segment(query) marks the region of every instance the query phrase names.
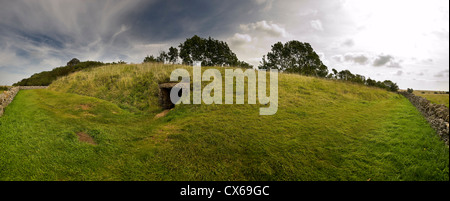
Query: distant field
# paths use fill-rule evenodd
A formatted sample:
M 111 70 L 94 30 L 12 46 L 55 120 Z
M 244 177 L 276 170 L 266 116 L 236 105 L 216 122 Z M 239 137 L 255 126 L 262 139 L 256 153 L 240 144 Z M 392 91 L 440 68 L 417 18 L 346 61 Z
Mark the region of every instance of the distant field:
M 379 180 L 449 180 L 449 149 L 439 138 L 416 108 L 403 96 L 383 90 L 350 83 L 286 74 L 279 74 L 279 109 L 275 116 L 259 116 L 260 105 L 181 105 L 174 108 L 165 117 L 153 118 L 162 111 L 157 105 L 158 82 L 166 80 L 174 66 L 147 64 L 106 66 L 79 72 L 58 80 L 47 89 L 20 91 L 13 102 L 6 108 L 4 116 L 0 118 L 0 180 L 183 180 L 210 181 L 284 180 L 295 181 L 328 180 L 374 181 Z M 224 68 L 216 68 L 223 72 Z
M 0 94 L 7 90 L 9 89 L 5 86 L 0 86 Z
M 418 95 L 422 94 L 426 95 L 433 94 L 445 94 L 448 92 L 444 91 L 437 91 L 421 90 L 414 90 L 414 94 Z
M 445 92 L 437 91 L 414 91 L 414 94 L 418 96 L 421 96 L 425 98 L 431 102 L 437 104 L 443 104 L 449 107 L 449 94 L 445 94 Z

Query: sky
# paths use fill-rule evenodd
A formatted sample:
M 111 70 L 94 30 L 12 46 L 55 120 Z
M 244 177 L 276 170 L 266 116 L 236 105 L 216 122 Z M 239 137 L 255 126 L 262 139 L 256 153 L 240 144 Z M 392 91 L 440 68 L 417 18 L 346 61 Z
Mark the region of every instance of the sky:
M 146 55 L 157 55 L 161 51 L 167 51 L 170 46 L 176 47 L 188 38 L 197 35 L 225 41 L 240 59 L 256 66 L 269 51 L 274 43 L 294 40 L 310 43 L 328 69 L 345 70 L 381 81 L 391 80 L 397 83 L 401 89 L 412 88 L 416 90 L 449 90 L 449 0 L 225 0 L 37 0 L 0 0 L 0 85 L 9 85 L 42 71 L 49 71 L 56 67 L 63 66 L 72 58 L 108 62 L 123 60 L 129 63 L 141 63 Z

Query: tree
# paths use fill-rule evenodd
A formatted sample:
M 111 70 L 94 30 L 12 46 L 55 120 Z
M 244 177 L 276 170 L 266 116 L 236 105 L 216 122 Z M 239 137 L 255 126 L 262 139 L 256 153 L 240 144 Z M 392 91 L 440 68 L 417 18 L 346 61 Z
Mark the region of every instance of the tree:
M 201 61 L 202 66 L 232 66 L 248 68 L 254 67 L 245 62 L 239 61 L 235 53 L 232 52 L 227 43 L 222 41 L 216 40 L 210 37 L 207 39 L 195 35 L 179 45 L 180 50 L 179 53 L 179 57 L 183 60 L 183 64 L 192 65 L 194 61 Z
M 253 66 L 243 61 L 238 61 L 236 67 L 245 68 L 249 68 L 249 69 L 253 68 Z
M 365 76 L 359 75 L 360 74 L 355 74 L 355 76 L 352 81 L 353 82 L 361 84 L 365 84 L 366 80 Z
M 261 69 L 277 69 L 283 71 L 302 74 L 303 75 L 315 76 L 320 77 L 326 77 L 328 74 L 328 69 L 322 62 L 317 54 L 313 49 L 309 43 L 304 43 L 293 40 L 295 41 L 290 41 L 284 44 L 280 42 L 276 43 L 272 46 L 271 52 L 266 55 L 264 55 L 260 66 L 258 67 Z
M 398 85 L 395 83 L 389 80 L 386 80 L 383 82 L 382 83 L 386 89 L 393 92 L 397 92 L 399 89 Z
M 168 54 L 168 58 L 169 62 L 173 63 L 174 64 L 177 60 L 179 56 L 178 49 L 173 47 L 170 47 L 169 50 Z
M 338 71 L 337 70 L 333 68 L 332 71 L 334 80 L 335 79 L 337 79 Z
M 355 75 L 354 75 L 348 70 L 342 70 L 344 71 L 340 71 L 337 75 L 337 78 L 341 80 L 349 81 L 353 81 L 355 79 Z
M 73 58 L 73 59 L 68 62 L 67 61 L 67 66 L 72 66 L 76 65 L 80 63 L 80 60 L 76 58 Z
M 371 79 L 372 78 L 369 78 L 367 79 L 365 84 L 368 86 L 370 86 L 375 87 L 377 83 L 376 81 Z
M 412 88 L 407 88 L 407 92 L 412 94 L 414 91 Z
M 165 62 L 167 61 L 169 57 L 165 51 L 161 51 L 159 56 L 156 58 L 157 62 Z
M 202 61 L 204 56 L 202 55 L 206 52 L 206 48 L 204 39 L 200 38 L 200 37 L 196 35 L 189 39 L 188 39 L 183 43 L 179 45 L 180 49 L 180 53 L 179 56 L 183 59 L 183 63 L 187 64 L 188 65 L 192 65 L 194 60 L 195 61 Z
M 153 55 L 149 56 L 147 55 L 144 59 L 143 63 L 156 62 L 157 61 L 155 57 Z

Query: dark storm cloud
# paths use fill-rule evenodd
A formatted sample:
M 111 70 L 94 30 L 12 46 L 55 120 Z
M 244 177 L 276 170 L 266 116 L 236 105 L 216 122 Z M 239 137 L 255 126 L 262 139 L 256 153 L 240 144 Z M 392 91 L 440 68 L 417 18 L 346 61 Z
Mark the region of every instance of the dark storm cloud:
M 345 61 L 349 61 L 362 65 L 364 65 L 368 63 L 369 59 L 368 57 L 362 54 L 346 54 L 344 57 Z
M 348 62 L 357 64 L 361 65 L 365 65 L 369 63 L 369 57 L 362 53 L 346 53 L 344 56 L 340 55 L 336 55 L 332 57 L 332 59 L 338 62 Z
M 392 58 L 393 60 L 393 57 L 389 55 L 382 55 L 378 56 L 375 60 L 374 59 L 373 66 L 382 66 L 386 64 L 391 61 Z
M 241 23 L 248 23 L 256 21 L 257 16 L 256 11 L 266 7 L 263 1 L 249 1 L 231 0 L 227 1 L 213 0 L 206 1 L 196 0 L 133 0 L 129 1 L 115 0 L 92 1 L 54 0 L 24 0 L 6 1 L 0 0 L 0 66 L 0 84 L 11 84 L 34 73 L 63 65 L 70 59 L 75 57 L 81 60 L 99 60 L 107 62 L 121 60 L 129 62 L 141 62 L 145 55 L 154 53 L 166 48 L 168 44 L 177 45 L 193 35 L 218 38 L 232 35 Z
M 136 12 L 131 13 L 125 20 L 132 25 L 131 33 L 137 38 L 144 40 L 149 40 L 162 41 L 180 38 L 190 37 L 196 34 L 205 37 L 209 36 L 216 37 L 223 35 L 227 35 L 236 28 L 238 24 L 250 21 L 255 16 L 248 13 L 255 7 L 253 1 L 227 0 L 229 1 L 213 0 L 207 1 L 195 0 L 191 1 L 175 0 L 168 1 L 159 1 L 141 8 Z
M 128 40 L 153 41 L 162 41 L 176 39 L 183 37 L 189 37 L 195 34 L 215 37 L 231 33 L 230 29 L 236 29 L 238 24 L 248 21 L 251 22 L 255 15 L 249 13 L 259 5 L 254 1 L 227 0 L 229 1 L 213 0 L 206 1 L 200 0 L 161 0 L 145 1 L 141 0 L 127 1 L 114 0 L 104 1 L 58 1 L 54 0 L 46 1 L 24 1 L 18 0 L 2 2 L 0 9 L 0 23 L 5 30 L 28 39 L 36 43 L 43 43 L 61 48 L 67 43 L 73 43 L 77 45 L 87 45 L 100 38 L 102 43 L 117 43 L 121 45 Z M 120 30 L 126 30 L 126 34 L 116 35 Z
M 400 62 L 396 61 L 396 60 L 393 56 L 389 55 L 378 55 L 373 62 L 373 64 L 372 65 L 376 67 L 384 66 L 392 68 L 401 68 Z

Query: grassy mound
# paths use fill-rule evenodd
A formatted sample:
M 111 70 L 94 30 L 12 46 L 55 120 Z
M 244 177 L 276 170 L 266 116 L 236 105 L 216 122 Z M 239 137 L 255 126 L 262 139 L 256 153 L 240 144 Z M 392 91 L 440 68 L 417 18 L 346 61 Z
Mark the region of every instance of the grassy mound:
M 38 73 L 34 74 L 29 78 L 24 79 L 12 85 L 15 86 L 47 86 L 51 84 L 52 82 L 60 77 L 66 76 L 74 72 L 76 72 L 85 69 L 93 68 L 98 66 L 105 65 L 104 63 L 95 61 L 85 61 L 73 65 L 69 65 L 55 68 L 53 70 L 49 71 L 45 71 Z
M 74 93 L 98 98 L 110 101 L 119 105 L 124 108 L 136 108 L 140 110 L 146 110 L 155 111 L 159 110 L 158 99 L 158 83 L 167 82 L 172 71 L 178 68 L 182 68 L 190 71 L 192 83 L 192 67 L 175 65 L 164 65 L 159 63 L 147 64 L 131 65 L 109 65 L 74 73 L 69 76 L 61 78 L 50 85 L 49 89 L 55 91 L 67 93 Z M 302 99 L 302 97 L 316 99 L 315 93 L 319 93 L 319 98 L 333 99 L 335 98 L 354 99 L 367 101 L 384 99 L 393 95 L 383 90 L 375 88 L 371 88 L 347 82 L 334 81 L 309 77 L 301 76 L 294 74 L 279 74 L 279 80 L 280 100 L 284 99 L 292 101 Z M 225 75 L 225 68 L 218 68 L 222 75 Z M 202 72 L 209 68 L 202 67 Z M 207 82 L 202 82 L 203 86 L 207 85 Z M 318 103 L 321 100 L 314 102 Z
M 154 119 L 155 115 L 161 111 L 157 104 L 157 84 L 167 80 L 171 70 L 181 66 L 146 64 L 105 66 L 76 73 L 56 81 L 46 90 L 21 91 L 0 120 L 0 180 L 363 180 L 449 180 L 449 150 L 417 110 L 402 96 L 382 90 L 350 83 L 286 74 L 279 74 L 279 106 L 277 114 L 272 116 L 259 116 L 259 105 L 179 105 L 162 118 Z M 76 136 L 81 133 L 91 136 L 95 144 L 80 141 Z
M 77 72 L 69 76 L 59 79 L 50 85 L 49 89 L 55 91 L 69 93 L 74 93 L 87 96 L 95 97 L 113 102 L 123 108 L 145 111 L 155 111 L 159 110 L 158 101 L 158 91 L 159 93 L 158 83 L 169 80 L 170 72 L 180 66 L 169 65 L 165 65 L 157 63 L 152 64 L 129 65 L 109 65 Z

